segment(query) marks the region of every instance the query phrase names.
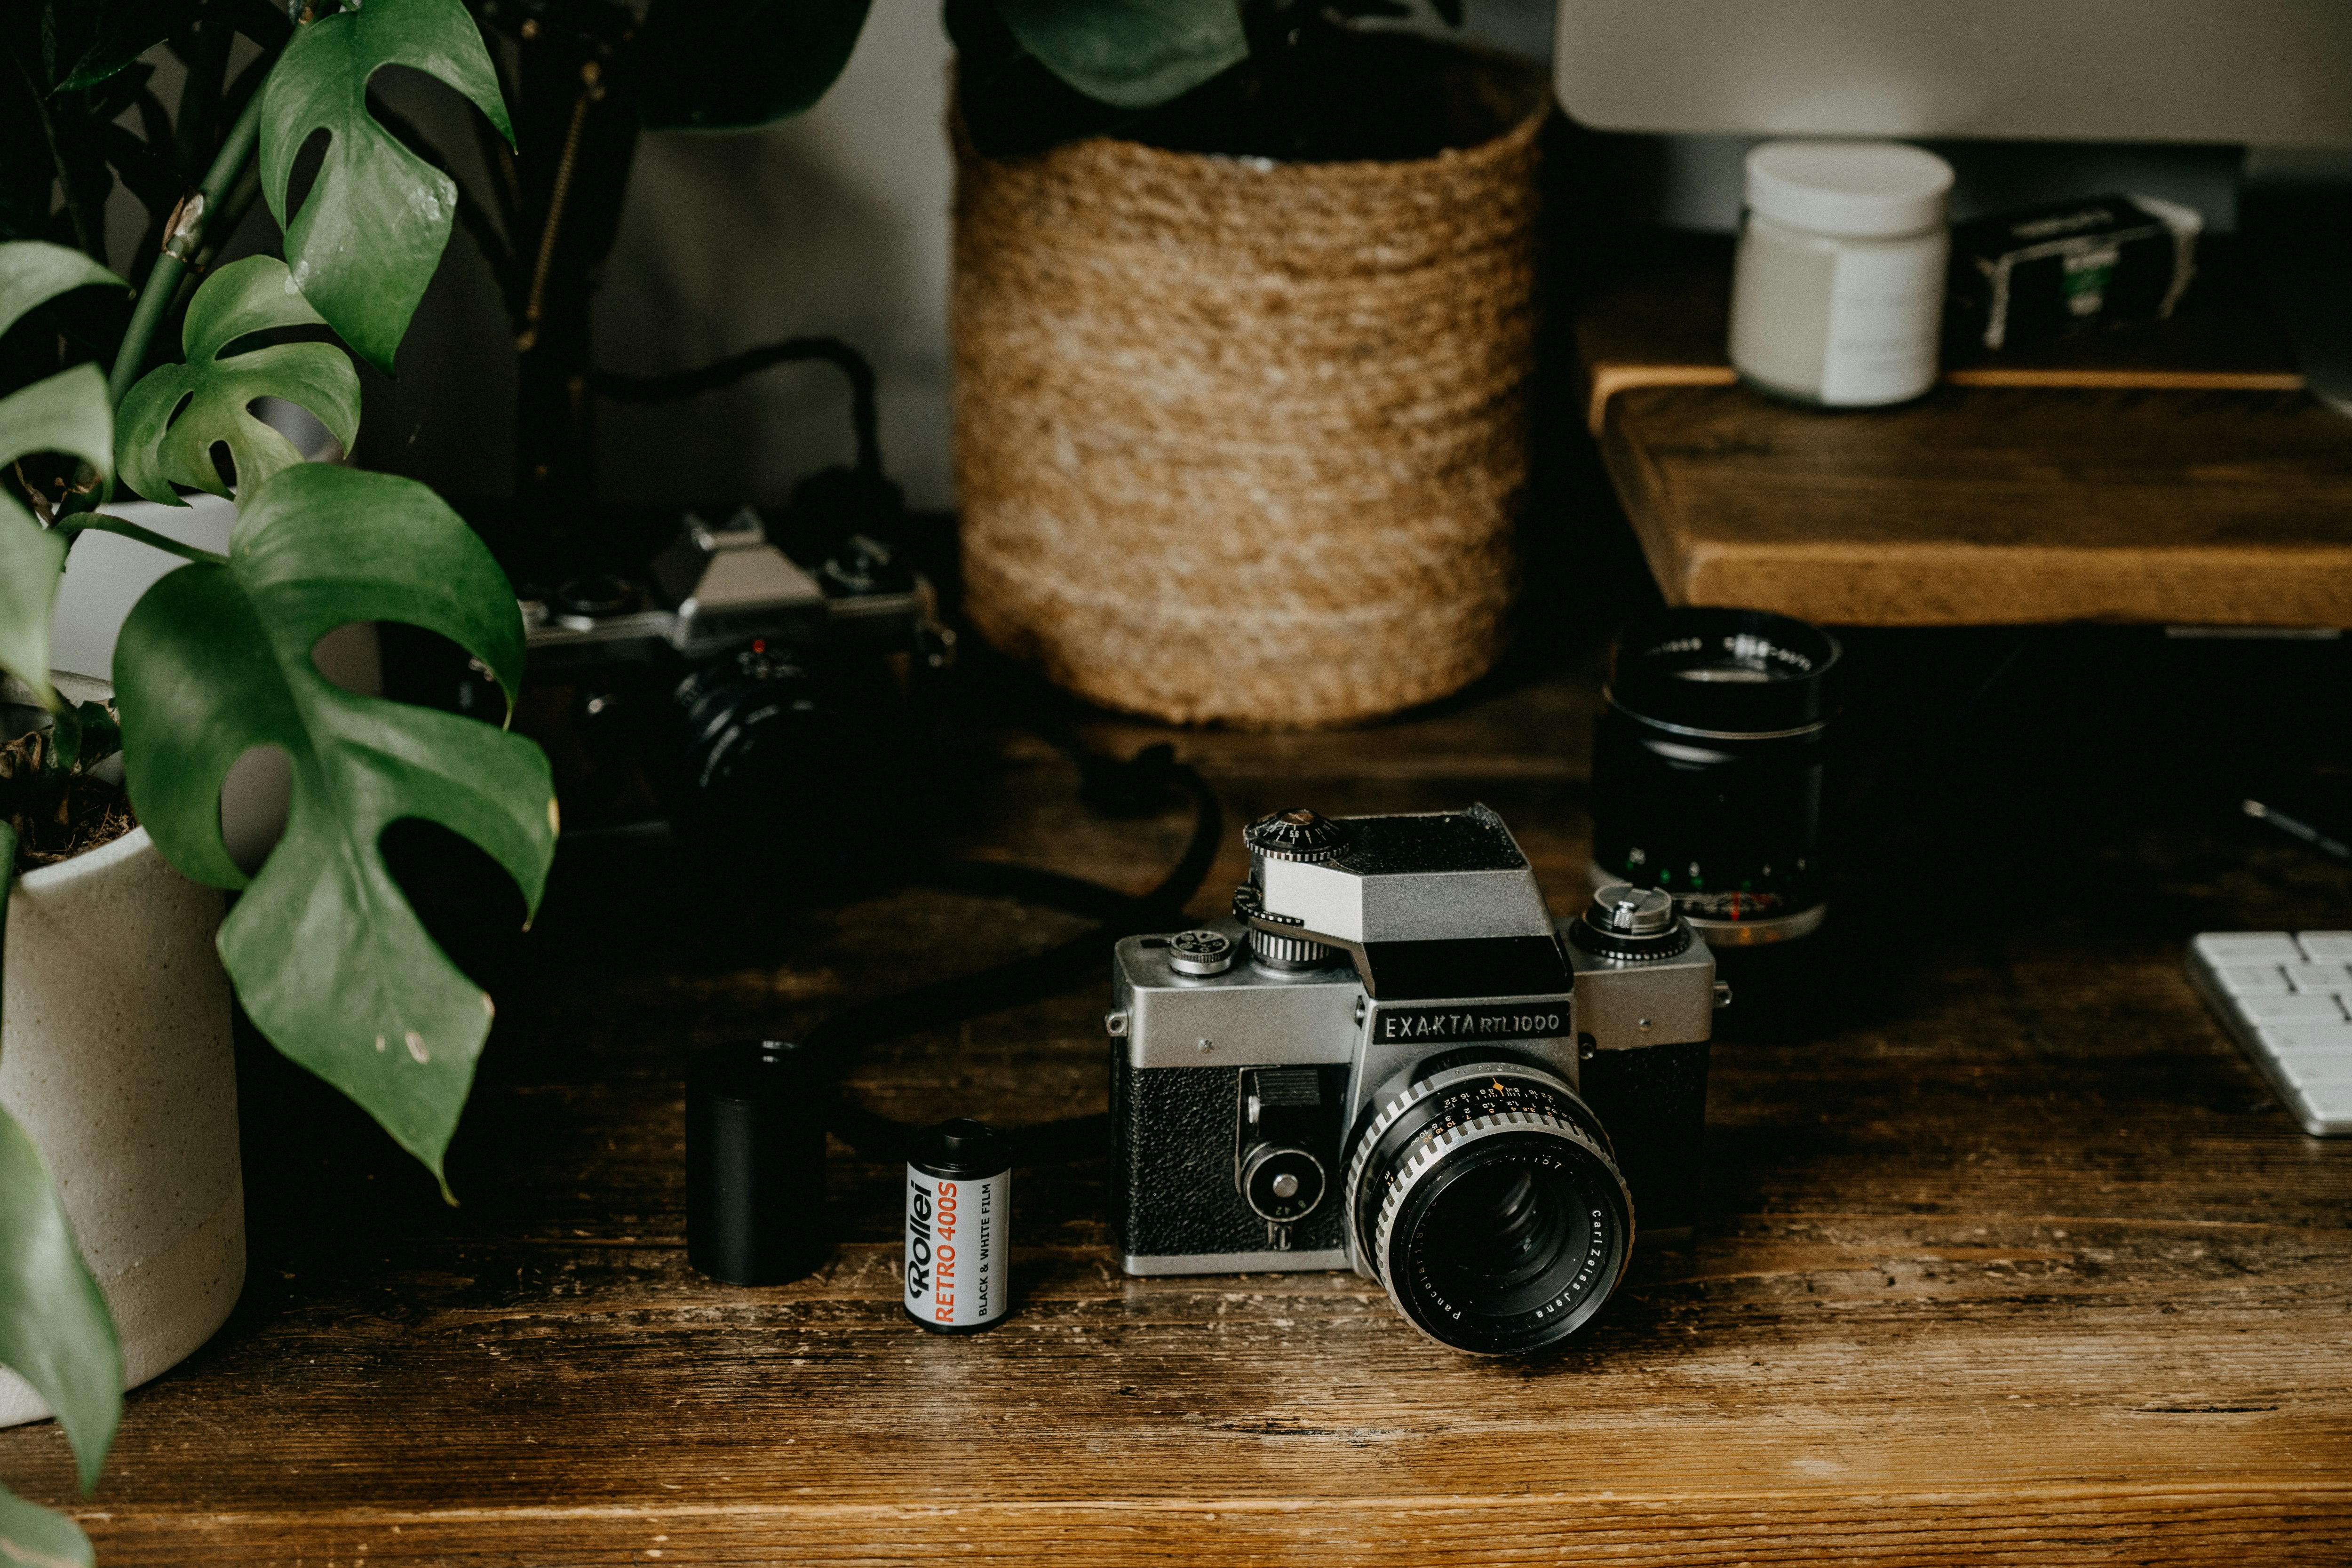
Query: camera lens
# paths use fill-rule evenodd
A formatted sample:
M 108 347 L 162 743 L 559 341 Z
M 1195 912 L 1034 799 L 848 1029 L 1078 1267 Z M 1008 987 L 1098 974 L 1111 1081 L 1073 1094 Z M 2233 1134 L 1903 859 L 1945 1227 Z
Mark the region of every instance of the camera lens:
M 1592 787 L 1596 883 L 1621 881 L 1670 892 L 1698 933 L 1714 945 L 1754 945 L 1801 936 L 1818 927 L 1825 913 L 1820 836 L 1825 733 L 1832 709 L 1828 683 L 1842 652 L 1833 637 L 1806 623 L 1761 611 L 1675 608 L 1633 624 L 1619 638 L 1596 737 Z
M 1439 1342 L 1475 1353 L 1525 1352 L 1559 1342 L 1591 1319 L 1622 1275 L 1633 1233 L 1632 1202 L 1597 1121 L 1567 1083 L 1546 1068 L 1478 1055 L 1423 1065 L 1411 1083 L 1389 1097 L 1359 1137 L 1348 1188 L 1357 1250 L 1407 1319 Z
M 895 710 L 880 670 L 863 687 L 851 679 L 864 669 L 813 662 L 781 647 L 757 644 L 692 670 L 669 692 L 670 735 L 653 752 L 663 766 L 656 778 L 674 824 L 684 837 L 726 845 L 732 862 L 747 868 L 781 860 L 813 875 L 826 875 L 872 855 L 872 846 L 839 827 L 854 816 L 887 816 L 905 770 L 890 766 L 888 717 Z
M 678 684 L 671 697 L 683 727 L 683 776 L 708 808 L 730 815 L 797 805 L 812 784 L 810 763 L 823 755 L 839 721 L 822 701 L 811 675 L 782 650 L 757 646 L 695 670 Z
M 1554 1173 L 1511 1163 L 1491 1163 L 1469 1169 L 1433 1198 L 1431 1210 L 1430 1267 L 1450 1295 L 1478 1298 L 1498 1306 L 1530 1305 L 1522 1300 L 1531 1284 L 1538 1291 L 1577 1240 L 1572 1195 Z

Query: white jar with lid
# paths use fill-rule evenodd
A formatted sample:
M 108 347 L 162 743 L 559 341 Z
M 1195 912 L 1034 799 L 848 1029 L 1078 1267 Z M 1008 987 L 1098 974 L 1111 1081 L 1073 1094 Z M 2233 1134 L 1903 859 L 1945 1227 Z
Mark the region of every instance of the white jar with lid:
M 1872 406 L 1903 402 L 1925 394 L 1935 382 L 1949 239 L 1945 213 L 1953 174 L 1946 161 L 1917 148 L 1893 142 L 1782 141 L 1759 145 L 1746 158 L 1746 218 L 1738 247 L 1731 310 L 1729 357 L 1743 381 L 1778 395 L 1833 406 Z

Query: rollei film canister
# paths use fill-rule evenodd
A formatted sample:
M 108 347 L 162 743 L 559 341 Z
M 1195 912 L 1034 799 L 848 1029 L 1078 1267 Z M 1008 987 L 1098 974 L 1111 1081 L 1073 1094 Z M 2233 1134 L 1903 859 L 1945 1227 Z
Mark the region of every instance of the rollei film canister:
M 905 1233 L 905 1309 L 925 1329 L 942 1333 L 975 1332 L 994 1326 L 1009 1310 L 1010 1167 L 1003 1141 L 982 1122 L 958 1118 L 929 1128 L 917 1137 L 908 1167 Z

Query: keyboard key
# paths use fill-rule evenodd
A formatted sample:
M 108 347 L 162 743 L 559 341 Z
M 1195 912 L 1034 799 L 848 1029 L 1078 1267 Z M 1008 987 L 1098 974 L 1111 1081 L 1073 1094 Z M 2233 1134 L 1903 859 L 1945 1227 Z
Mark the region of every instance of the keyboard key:
M 2284 1076 L 2300 1089 L 2307 1090 L 2314 1085 L 2335 1085 L 2352 1089 L 2352 1054 L 2315 1055 L 2283 1051 L 2274 1058 Z
M 2198 989 L 2212 1001 L 2217 1018 L 2279 1091 L 2284 1107 L 2305 1132 L 2315 1137 L 2352 1137 L 2352 930 L 2298 932 L 2203 932 L 2191 939 L 2186 966 Z
M 2290 1021 L 2347 1022 L 2343 1003 L 2336 995 L 2307 994 L 2252 994 L 2233 999 L 2245 1018 L 2257 1023 Z
M 2339 1054 L 2352 1058 L 2352 1023 L 2269 1023 L 2259 1026 L 2259 1036 L 2273 1051 L 2301 1055 Z
M 2352 963 L 2352 931 L 2332 931 L 2298 932 L 2297 941 L 2306 958 L 2313 963 Z
M 2297 946 L 2294 937 L 2285 932 L 2252 932 L 2245 933 L 2202 933 L 2192 939 L 2192 949 L 2215 966 L 2262 963 L 2289 964 L 2305 961 L 2305 952 Z
M 2342 1136 L 2352 1132 L 2352 1084 L 2326 1083 L 2295 1092 L 2303 1103 L 2299 1118 L 2305 1124 L 2305 1130 L 2315 1136 Z

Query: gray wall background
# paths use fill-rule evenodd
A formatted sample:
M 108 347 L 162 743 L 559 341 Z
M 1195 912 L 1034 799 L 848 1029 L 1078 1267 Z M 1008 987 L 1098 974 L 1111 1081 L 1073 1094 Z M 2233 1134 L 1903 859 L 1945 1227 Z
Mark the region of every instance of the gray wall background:
M 847 70 L 822 104 L 793 121 L 749 132 L 650 132 L 640 139 L 618 238 L 598 292 L 593 325 L 598 368 L 641 374 L 682 370 L 787 335 L 826 332 L 854 342 L 877 366 L 885 461 L 919 507 L 949 505 L 945 318 L 952 171 L 943 134 L 950 49 L 929 0 L 878 0 Z M 394 382 L 368 373 L 359 460 L 420 479 L 456 498 L 511 493 L 513 367 L 510 331 L 479 250 L 459 229 L 404 345 Z M 664 407 L 599 406 L 599 493 L 613 501 L 782 500 L 799 478 L 851 454 L 844 382 L 829 365 L 778 366 L 722 390 Z M 388 72 L 378 84 L 452 153 L 461 178 L 480 179 L 453 94 Z
M 682 370 L 791 334 L 826 333 L 850 341 L 876 365 L 885 466 L 919 509 L 951 506 L 946 324 L 953 171 L 944 130 L 950 52 L 934 0 L 877 0 L 845 73 L 816 108 L 784 125 L 737 133 L 656 132 L 641 137 L 616 247 L 606 266 L 593 319 L 598 368 L 638 374 Z M 359 461 L 415 477 L 457 498 L 509 495 L 514 375 L 509 331 L 479 251 L 460 229 L 401 352 L 396 382 L 367 371 Z M 845 395 L 838 372 L 814 364 L 775 367 L 721 391 L 663 407 L 600 405 L 599 494 L 612 501 L 782 501 L 800 478 L 851 456 Z M 1471 0 L 1466 38 L 1540 58 L 1549 55 L 1552 0 Z M 452 93 L 387 72 L 378 84 L 455 155 L 460 176 L 481 177 Z M 275 243 L 275 232 L 244 237 L 249 244 Z

